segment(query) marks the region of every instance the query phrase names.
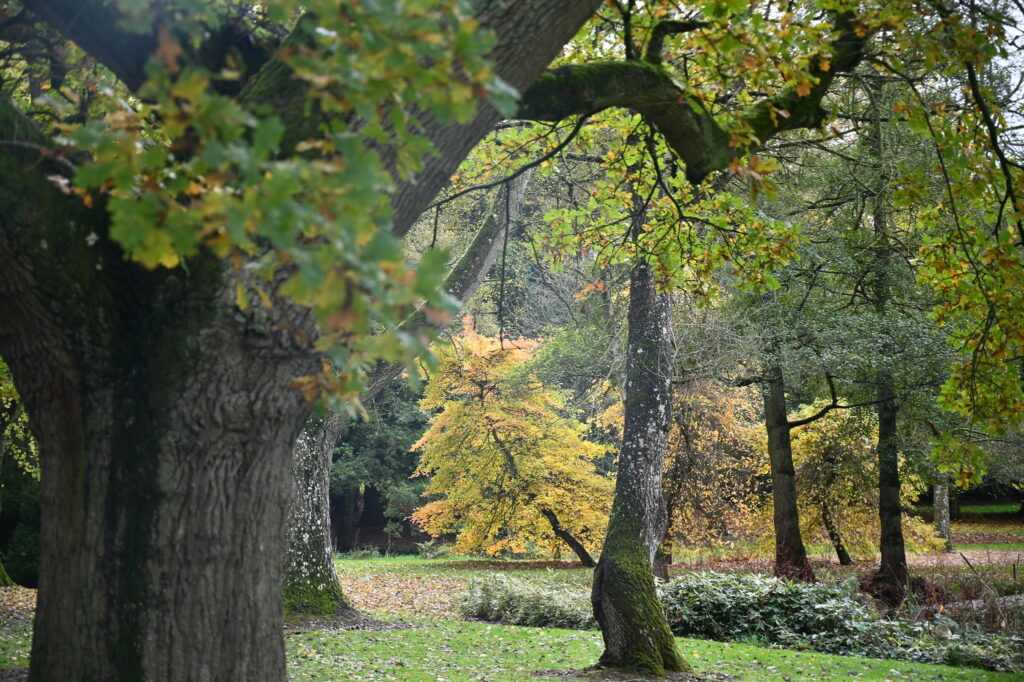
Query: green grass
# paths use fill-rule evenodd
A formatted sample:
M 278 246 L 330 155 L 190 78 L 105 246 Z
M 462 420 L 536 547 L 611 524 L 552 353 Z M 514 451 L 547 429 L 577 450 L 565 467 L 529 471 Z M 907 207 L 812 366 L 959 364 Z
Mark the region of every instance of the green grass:
M 976 544 L 970 544 L 956 545 L 954 550 L 984 550 L 999 551 L 1024 552 L 1024 542 L 1019 543 L 998 543 Z
M 962 514 L 967 515 L 1011 515 L 1017 513 L 1021 507 L 1019 503 L 993 503 L 989 504 L 981 503 L 975 504 L 961 505 L 960 509 Z M 933 505 L 915 505 L 913 509 L 916 513 L 930 518 L 933 513 Z
M 28 666 L 31 647 L 32 626 L 31 622 L 13 623 L 2 622 L 0 626 L 0 670 L 11 668 L 24 668 Z
M 592 578 L 592 570 L 578 567 L 570 568 L 523 570 L 532 562 L 474 557 L 454 557 L 442 559 L 423 559 L 413 555 L 359 559 L 352 559 L 336 555 L 333 563 L 340 576 L 370 574 L 404 576 L 432 576 L 470 578 L 483 575 L 506 574 L 537 581 L 565 583 L 589 586 Z
M 291 632 L 287 637 L 289 676 L 297 682 L 340 680 L 428 680 L 512 682 L 528 679 L 544 680 L 553 678 L 531 676 L 540 671 L 580 669 L 592 664 L 601 653 L 600 633 L 457 622 L 430 622 L 429 626 L 406 630 L 322 632 Z M 683 654 L 699 672 L 727 673 L 741 680 L 780 682 L 863 679 L 868 680 L 958 680 L 984 682 L 1009 682 L 1020 677 L 978 670 L 791 651 L 771 650 L 746 645 L 677 639 Z
M 404 682 L 446 680 L 453 682 L 484 680 L 491 682 L 519 682 L 526 679 L 549 680 L 553 678 L 530 676 L 539 671 L 579 669 L 592 664 L 601 653 L 600 633 L 493 625 L 484 623 L 415 621 L 410 629 L 379 631 L 288 631 L 285 637 L 290 679 L 296 682 L 328 681 L 393 680 Z M 748 645 L 677 639 L 682 652 L 698 671 L 724 673 L 754 682 L 784 682 L 843 680 L 933 680 L 987 682 L 1010 682 L 1020 677 L 971 669 L 758 648 Z M 31 636 L 31 626 L 6 627 L 0 637 L 0 669 L 27 667 Z

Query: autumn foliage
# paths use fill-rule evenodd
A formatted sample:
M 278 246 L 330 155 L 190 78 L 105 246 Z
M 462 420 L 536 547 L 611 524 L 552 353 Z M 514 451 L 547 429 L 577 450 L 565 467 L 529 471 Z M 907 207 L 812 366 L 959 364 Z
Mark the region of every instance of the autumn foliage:
M 432 535 L 457 533 L 456 551 L 494 554 L 535 550 L 559 553 L 563 546 L 555 528 L 581 542 L 590 552 L 599 549 L 610 508 L 612 480 L 596 471 L 595 463 L 608 449 L 585 439 L 586 426 L 568 415 L 561 394 L 543 385 L 530 370 L 528 362 L 540 342 L 523 338 L 501 340 L 479 334 L 467 317 L 464 332 L 436 349 L 440 366 L 430 373 L 421 407 L 436 411 L 424 436 L 412 447 L 421 454 L 418 474 L 432 477 L 424 495 L 435 498 L 414 512 L 412 519 Z

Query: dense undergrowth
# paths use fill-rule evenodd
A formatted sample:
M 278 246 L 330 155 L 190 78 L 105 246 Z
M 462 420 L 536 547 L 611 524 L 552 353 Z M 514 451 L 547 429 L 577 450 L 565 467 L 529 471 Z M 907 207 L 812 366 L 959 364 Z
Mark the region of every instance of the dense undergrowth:
M 975 627 L 964 627 L 939 612 L 924 620 L 887 619 L 858 596 L 854 584 L 807 584 L 753 574 L 685 573 L 659 590 L 672 631 L 680 636 L 845 655 L 978 667 L 993 670 L 1024 672 L 1024 637 L 989 633 Z M 514 625 L 587 629 L 595 627 L 586 590 L 571 585 L 536 581 L 503 575 L 475 577 L 458 604 L 463 617 Z

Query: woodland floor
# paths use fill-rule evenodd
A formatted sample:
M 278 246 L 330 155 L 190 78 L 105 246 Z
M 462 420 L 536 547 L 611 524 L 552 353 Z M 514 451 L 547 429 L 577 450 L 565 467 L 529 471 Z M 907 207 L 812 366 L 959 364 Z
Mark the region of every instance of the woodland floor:
M 591 572 L 572 562 L 538 562 L 391 557 L 367 559 L 339 558 L 335 563 L 344 589 L 355 607 L 391 625 L 388 629 L 341 630 L 289 627 L 286 631 L 290 679 L 297 681 L 360 680 L 412 680 L 517 682 L 523 680 L 637 680 L 635 676 L 595 675 L 584 670 L 601 655 L 600 633 L 493 625 L 459 620 L 454 600 L 474 575 L 509 571 L 538 580 L 588 585 Z M 698 677 L 680 675 L 670 679 L 779 681 L 820 680 L 949 680 L 1009 682 L 1021 676 L 968 669 L 760 648 L 743 644 L 677 639 L 683 654 L 695 667 Z M 1024 583 L 1024 520 L 970 517 L 955 525 L 954 542 L 964 548 L 952 553 L 913 555 L 910 559 L 917 573 L 945 586 L 953 599 L 974 599 L 980 589 L 1015 590 Z M 29 655 L 35 591 L 17 587 L 0 589 L 0 682 L 22 679 Z M 673 564 L 674 572 L 697 569 L 727 571 L 762 570 L 768 562 L 758 558 L 732 556 Z M 816 568 L 829 579 L 871 570 L 867 559 L 852 568 L 841 568 L 821 557 Z

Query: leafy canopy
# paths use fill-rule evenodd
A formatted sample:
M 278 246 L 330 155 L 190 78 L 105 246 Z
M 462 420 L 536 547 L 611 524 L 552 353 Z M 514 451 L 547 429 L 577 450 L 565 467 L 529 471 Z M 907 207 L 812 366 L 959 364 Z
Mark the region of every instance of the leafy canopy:
M 503 341 L 478 334 L 467 317 L 465 331 L 437 349 L 440 365 L 429 377 L 421 407 L 437 411 L 423 437 L 414 445 L 421 457 L 417 473 L 432 476 L 424 494 L 439 497 L 416 511 L 411 518 L 433 535 L 458 532 L 456 549 L 466 552 L 524 552 L 537 546 L 552 551 L 559 543 L 544 512 L 552 512 L 563 527 L 590 548 L 599 546 L 609 510 L 612 481 L 596 472 L 594 462 L 608 450 L 583 438 L 587 427 L 563 413 L 563 397 L 540 383 L 527 364 L 540 342 L 523 338 Z

